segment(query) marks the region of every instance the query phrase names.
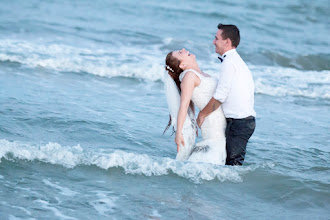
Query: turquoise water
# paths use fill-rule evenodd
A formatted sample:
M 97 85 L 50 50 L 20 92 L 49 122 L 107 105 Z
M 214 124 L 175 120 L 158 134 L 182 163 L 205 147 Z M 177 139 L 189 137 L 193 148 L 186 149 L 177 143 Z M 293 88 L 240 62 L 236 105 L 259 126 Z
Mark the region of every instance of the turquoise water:
M 330 134 L 330 81 L 329 26 L 328 17 L 329 5 L 327 1 L 259 1 L 255 3 L 222 1 L 146 1 L 137 3 L 130 1 L 113 2 L 103 1 L 17 1 L 0 1 L 0 219 L 255 219 L 329 219 L 330 189 Z M 184 47 L 195 54 L 202 69 L 212 75 L 218 74 L 219 63 L 212 42 L 219 22 L 237 24 L 241 31 L 242 39 L 238 51 L 251 69 L 256 86 L 255 107 L 257 114 L 257 128 L 249 143 L 246 161 L 243 167 L 232 167 L 180 162 L 175 160 L 176 150 L 174 139 L 169 132 L 161 136 L 168 121 L 168 112 L 162 82 L 165 55 L 170 51 Z

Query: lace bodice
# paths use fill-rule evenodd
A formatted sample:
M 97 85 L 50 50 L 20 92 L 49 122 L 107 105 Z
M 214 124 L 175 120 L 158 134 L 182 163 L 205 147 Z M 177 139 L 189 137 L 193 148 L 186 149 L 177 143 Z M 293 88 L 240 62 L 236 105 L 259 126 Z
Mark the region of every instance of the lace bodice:
M 194 72 L 200 79 L 200 84 L 194 88 L 191 99 L 197 107 L 201 110 L 206 106 L 212 97 L 215 91 L 217 84 L 217 79 L 210 76 L 203 75 L 192 69 L 188 69 L 181 73 L 179 78 L 181 82 L 187 72 Z M 205 119 L 202 125 L 201 130 L 203 139 L 225 138 L 226 121 L 221 107 L 213 112 L 207 117 Z

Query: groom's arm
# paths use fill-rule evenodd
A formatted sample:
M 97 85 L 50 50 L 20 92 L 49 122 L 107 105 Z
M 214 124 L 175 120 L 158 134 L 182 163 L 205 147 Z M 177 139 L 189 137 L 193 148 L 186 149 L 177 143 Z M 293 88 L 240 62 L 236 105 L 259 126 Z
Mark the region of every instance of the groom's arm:
M 197 123 L 200 128 L 205 118 L 211 114 L 214 111 L 220 107 L 221 104 L 222 103 L 212 97 L 210 101 L 209 102 L 199 114 L 197 119 Z
M 235 71 L 235 69 L 233 65 L 229 60 L 225 60 L 222 64 L 222 72 L 219 77 L 219 82 L 217 86 L 216 90 L 213 96 L 209 102 L 199 114 L 197 119 L 197 123 L 200 128 L 205 118 L 211 114 L 214 111 L 219 108 L 222 103 L 224 103 L 231 89 L 235 76 L 234 77 Z

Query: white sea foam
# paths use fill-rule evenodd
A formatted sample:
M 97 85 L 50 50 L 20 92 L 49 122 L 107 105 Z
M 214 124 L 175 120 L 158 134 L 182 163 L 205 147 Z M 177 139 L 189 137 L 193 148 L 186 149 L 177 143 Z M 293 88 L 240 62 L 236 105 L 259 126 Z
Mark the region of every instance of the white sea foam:
M 43 208 L 51 211 L 55 214 L 54 215 L 62 219 L 77 219 L 66 215 L 65 215 L 62 213 L 56 208 L 50 205 L 49 202 L 39 199 L 34 201 L 38 203 L 43 207 Z
M 276 67 L 262 66 L 250 66 L 252 72 L 254 76 L 255 85 L 255 89 L 256 93 L 269 95 L 276 96 L 299 96 L 311 98 L 321 98 L 330 99 L 330 71 L 325 70 L 323 71 L 303 71 L 295 69 L 289 68 Z
M 112 77 L 120 76 L 125 77 L 132 77 L 151 80 L 157 80 L 161 79 L 164 67 L 160 64 L 164 62 L 164 56 L 160 51 L 157 46 L 152 46 L 145 48 L 122 46 L 119 48 L 108 47 L 110 48 L 79 48 L 67 45 L 50 43 L 39 44 L 22 40 L 12 40 L 6 39 L 0 41 L 0 61 L 6 61 L 17 62 L 32 67 L 41 67 L 57 71 L 70 72 L 85 72 L 99 76 Z
M 131 153 L 118 150 L 109 153 L 103 152 L 92 152 L 82 149 L 79 145 L 71 147 L 64 147 L 56 143 L 50 143 L 44 146 L 35 146 L 18 142 L 12 142 L 2 139 L 0 142 L 0 158 L 12 160 L 18 159 L 22 160 L 37 161 L 59 165 L 69 168 L 73 168 L 79 165 L 94 165 L 102 169 L 121 168 L 128 174 L 135 174 L 149 176 L 156 175 L 154 176 L 167 175 L 172 173 L 197 183 L 206 180 L 213 180 L 238 182 L 242 182 L 245 174 L 253 171 L 264 166 L 271 168 L 273 166 L 265 164 L 240 167 L 219 166 L 205 163 L 182 162 L 166 157 L 154 157 L 144 154 Z M 52 186 L 60 190 L 62 194 L 71 195 L 75 192 L 61 187 L 46 180 L 44 183 Z
M 74 196 L 79 193 L 74 191 L 73 191 L 68 188 L 60 186 L 60 185 L 53 183 L 46 179 L 41 180 L 48 186 L 50 186 L 60 191 L 60 194 L 67 196 Z
M 330 70 L 316 71 L 298 70 L 298 69 L 275 66 L 257 66 L 248 64 L 253 76 L 255 84 L 255 92 L 258 94 L 264 94 L 274 96 L 298 96 L 311 98 L 315 98 L 330 99 Z M 206 67 L 204 71 L 211 75 L 217 77 L 219 64 L 213 61 L 208 62 L 210 63 L 202 63 L 201 66 Z
M 16 208 L 21 210 L 25 212 L 27 215 L 31 215 L 31 212 L 26 209 L 22 207 L 16 206 L 11 206 L 12 208 Z
M 53 164 L 59 164 L 69 168 L 73 167 L 80 163 L 80 161 L 83 157 L 83 149 L 79 145 L 68 148 L 63 147 L 56 143 L 50 143 L 43 146 L 35 147 L 37 146 L 31 146 L 27 144 L 18 144 L 14 142 L 9 142 L 5 140 L 0 140 L 0 147 L 1 145 L 0 154 L 0 158 L 5 157 L 12 154 L 14 158 L 20 159 L 33 160 L 38 160 Z
M 110 46 L 106 48 L 95 47 L 85 48 L 76 47 L 68 45 L 45 42 L 41 42 L 35 43 L 31 41 L 6 39 L 0 39 L 0 61 L 8 61 L 17 62 L 33 68 L 41 67 L 55 71 L 68 72 L 84 72 L 95 75 L 106 77 L 130 77 L 155 81 L 158 80 L 163 80 L 164 62 L 167 51 L 163 51 L 160 47 L 170 44 L 173 39 L 167 37 L 161 44 L 142 47 L 134 46 Z M 275 96 L 299 96 L 313 98 L 321 98 L 330 99 L 330 71 L 326 70 L 322 71 L 307 71 L 275 66 L 259 66 L 249 65 L 255 80 L 255 91 L 259 94 L 265 94 Z M 198 61 L 203 70 L 212 75 L 216 76 L 220 65 L 216 58 L 215 54 L 211 54 L 207 62 L 203 61 Z
M 152 215 L 150 216 L 155 217 L 161 217 L 163 216 L 159 214 L 157 210 L 153 210 Z
M 110 212 L 110 213 L 114 212 L 114 208 L 116 207 L 115 202 L 118 199 L 107 192 L 99 191 L 97 191 L 95 192 L 98 198 L 99 199 L 90 202 L 90 203 L 94 208 L 96 211 L 103 215 L 105 215 Z

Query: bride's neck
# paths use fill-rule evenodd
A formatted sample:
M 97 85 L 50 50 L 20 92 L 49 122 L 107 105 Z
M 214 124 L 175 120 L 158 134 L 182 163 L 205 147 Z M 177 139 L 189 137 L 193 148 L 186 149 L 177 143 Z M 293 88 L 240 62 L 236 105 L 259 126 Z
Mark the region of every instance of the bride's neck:
M 192 69 L 200 73 L 202 73 L 202 72 L 197 64 L 195 65 L 191 65 L 186 67 L 185 70 L 190 69 Z

